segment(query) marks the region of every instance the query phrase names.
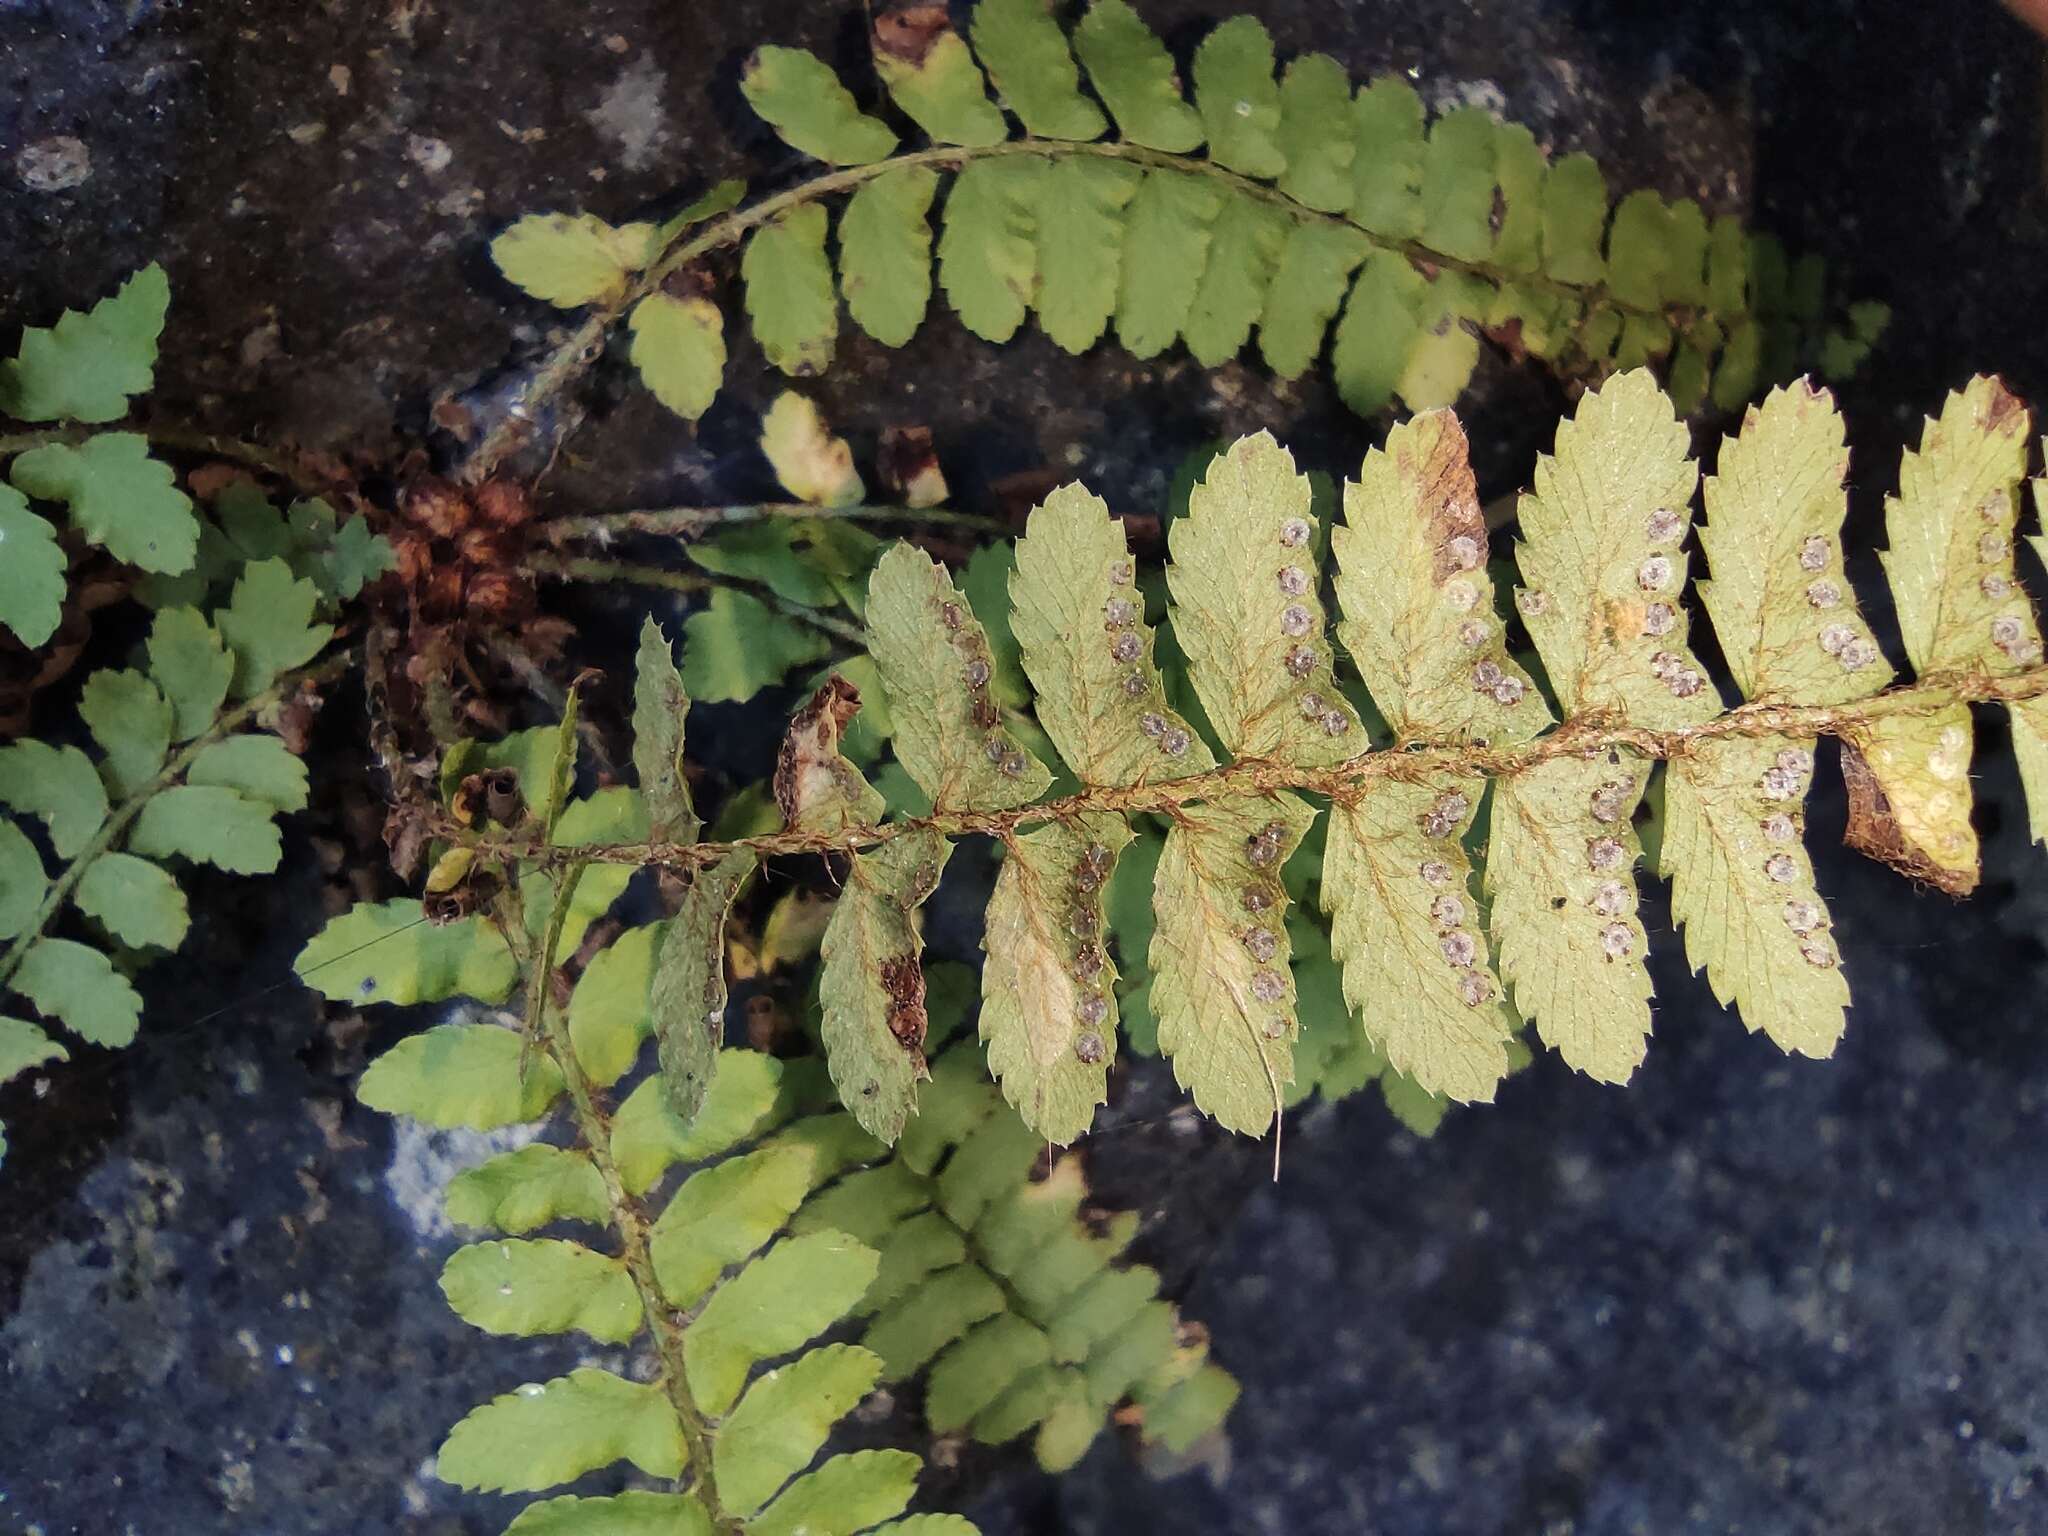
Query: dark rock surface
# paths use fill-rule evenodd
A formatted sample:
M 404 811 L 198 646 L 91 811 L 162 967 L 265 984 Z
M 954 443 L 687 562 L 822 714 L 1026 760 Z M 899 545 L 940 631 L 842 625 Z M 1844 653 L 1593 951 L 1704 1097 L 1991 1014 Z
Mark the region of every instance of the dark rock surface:
M 1246 1389 L 1224 1449 L 1188 1475 L 1157 1483 L 1107 1439 L 1068 1480 L 1008 1479 L 975 1510 L 985 1530 L 1413 1533 L 2048 1532 L 2048 1349 L 2038 1291 L 2048 1260 L 2043 992 L 2048 870 L 2026 838 L 1995 727 L 1986 731 L 1987 889 L 1959 908 L 1839 854 L 1820 862 L 1859 1003 L 1836 1061 L 1789 1063 L 1716 1007 L 1663 934 L 1657 1042 L 1635 1087 L 1600 1090 L 1548 1060 L 1420 1144 L 1366 1097 L 1299 1116 L 1278 1188 L 1258 1186 L 1262 1150 L 1178 1178 L 1140 1131 L 1097 1147 L 1103 1178 L 1152 1215 L 1149 1256 L 1194 1281 L 1186 1300 Z M 855 6 L 394 0 L 319 6 L 0 0 L 0 261 L 13 321 L 87 302 L 146 259 L 166 262 L 176 297 L 158 393 L 165 414 L 377 456 L 420 428 L 430 401 L 532 357 L 551 319 L 496 281 L 482 245 L 505 220 L 531 209 L 664 210 L 729 173 L 767 180 L 789 169 L 731 87 L 745 50 L 769 38 L 854 57 Z M 462 1497 L 429 1475 L 438 1434 L 472 1402 L 574 1363 L 570 1346 L 482 1341 L 442 1308 L 432 1281 L 449 1246 L 430 1191 L 475 1140 L 400 1133 L 347 1097 L 365 1055 L 410 1026 L 382 1019 L 365 1039 L 278 981 L 321 915 L 322 883 L 303 836 L 283 883 L 203 882 L 188 952 L 151 973 L 145 1043 L 9 1087 L 0 1103 L 14 1143 L 0 1189 L 0 1531 L 488 1532 L 502 1528 L 513 1501 Z M 1882 355 L 1843 395 L 1856 435 L 1856 517 L 1867 533 L 1912 424 L 1973 368 L 2048 400 L 2039 46 L 1986 0 L 1922 7 L 1754 0 L 1641 7 L 1585 0 L 1247 0 L 1286 50 L 1325 48 L 1359 73 L 1412 68 L 1430 100 L 1480 100 L 1607 165 L 1611 180 L 1747 210 L 1898 313 Z M 1149 511 L 1187 447 L 1269 424 L 1311 464 L 1341 473 L 1376 436 L 1312 382 L 1278 388 L 1253 369 L 1136 364 L 1108 347 L 1071 360 L 1034 335 L 989 349 L 937 319 L 900 355 L 848 338 L 819 396 L 864 449 L 884 423 L 927 421 L 967 505 L 1004 473 L 1051 465 Z M 763 486 L 747 442 L 774 381 L 742 342 L 724 399 L 694 437 L 609 370 L 550 496 L 589 510 Z M 1547 382 L 1490 364 L 1468 412 L 1490 496 L 1521 482 L 1559 404 Z M 1224 7 L 1144 0 L 1141 8 L 1184 49 Z M 1840 809 L 1820 806 L 1816 842 L 1839 831 Z

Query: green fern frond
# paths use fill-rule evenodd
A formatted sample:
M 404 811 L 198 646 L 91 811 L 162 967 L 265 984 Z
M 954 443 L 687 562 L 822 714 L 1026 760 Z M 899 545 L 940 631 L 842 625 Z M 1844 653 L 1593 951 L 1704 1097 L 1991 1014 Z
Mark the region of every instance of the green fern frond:
M 0 484 L 0 624 L 31 649 L 48 643 L 66 617 L 69 561 L 90 545 L 141 573 L 135 592 L 156 613 L 134 667 L 101 669 L 85 678 L 77 706 L 94 751 L 27 738 L 0 750 L 0 857 L 0 1004 L 12 996 L 46 1023 L 0 1015 L 0 1080 L 66 1052 L 45 1030 L 53 1022 L 98 1045 L 128 1045 L 138 1029 L 141 1001 L 129 978 L 151 952 L 179 948 L 190 924 L 178 866 L 202 862 L 239 875 L 274 872 L 283 852 L 277 817 L 307 805 L 307 769 L 270 729 L 290 693 L 337 674 L 344 657 L 315 664 L 334 632 L 315 617 L 391 566 L 392 550 L 360 517 L 343 520 L 322 500 L 305 498 L 280 514 L 251 479 L 232 480 L 202 512 L 142 433 L 59 428 L 7 438 L 8 484 Z M 16 358 L 0 363 L 0 412 L 28 421 L 106 424 L 129 413 L 133 396 L 149 389 L 170 293 L 164 272 L 152 264 L 87 313 L 67 312 L 51 330 L 27 329 Z
M 942 1432 L 964 1428 L 993 1443 L 1034 1432 L 1047 1465 L 1070 1465 L 1114 1410 L 1131 1420 L 1156 1411 L 1172 1444 L 1182 1445 L 1218 1423 L 1235 1393 L 1156 1292 L 1156 1277 L 1119 1264 L 1136 1218 L 1089 1231 L 1077 1159 L 1032 1182 L 1043 1140 L 1002 1106 L 971 1045 L 948 1050 L 907 1126 L 908 1094 L 864 1092 L 847 1059 L 910 1060 L 930 1027 L 934 1048 L 961 1023 L 967 994 L 948 977 L 934 1025 L 907 907 L 937 883 L 946 843 L 902 838 L 851 869 L 825 939 L 820 1024 L 847 1113 L 817 1057 L 783 1062 L 747 1050 L 721 1050 L 725 915 L 754 860 L 744 849 L 692 885 L 666 923 L 628 930 L 587 965 L 563 1007 L 545 979 L 574 940 L 557 903 L 594 915 L 582 884 L 606 865 L 580 862 L 564 877 L 536 858 L 519 861 L 491 891 L 492 911 L 403 924 L 403 904 L 358 908 L 331 922 L 300 957 L 299 973 L 328 996 L 353 1002 L 527 998 L 529 1036 L 477 1018 L 444 1023 L 402 1042 L 372 1064 L 360 1086 L 366 1104 L 438 1126 L 498 1127 L 547 1116 L 566 1098 L 581 1145 L 523 1147 L 457 1177 L 447 1191 L 450 1217 L 507 1234 L 457 1250 L 441 1284 L 453 1310 L 486 1333 L 579 1333 L 620 1345 L 652 1330 L 661 1374 L 646 1386 L 591 1368 L 494 1399 L 456 1425 L 438 1457 L 441 1476 L 467 1487 L 539 1492 L 617 1460 L 689 1485 L 681 1504 L 634 1505 L 632 1516 L 745 1532 L 858 1528 L 899 1516 L 911 1497 L 917 1459 L 894 1451 L 819 1457 L 839 1420 L 876 1386 L 932 1368 L 926 1417 Z M 641 807 L 594 810 L 636 790 L 559 797 L 576 761 L 574 732 L 543 729 L 454 751 L 442 778 L 451 806 L 476 817 L 472 775 L 510 767 L 522 790 L 517 822 L 563 852 L 596 822 L 648 824 Z M 634 735 L 651 795 L 671 795 L 681 711 L 666 643 L 651 625 L 642 638 Z M 554 1499 L 529 1507 L 512 1529 L 594 1530 L 625 1512 L 615 1501 Z M 835 737 L 811 727 L 778 786 L 778 800 L 797 817 Z M 648 1034 L 663 1037 L 662 1064 L 607 1114 L 598 1095 L 627 1071 Z M 834 1037 L 833 1017 L 882 1020 L 884 1034 L 855 1048 Z M 835 1000 L 840 976 L 896 988 L 879 999 Z M 671 1030 L 702 1040 L 710 1061 L 676 1065 Z M 1087 1297 L 1110 1272 L 1127 1276 L 1110 1311 Z M 858 1342 L 813 1342 L 846 1319 L 866 1319 Z M 474 888 L 477 862 L 441 858 Z M 829 723 L 835 695 L 828 688 L 809 714 Z M 689 1170 L 663 1197 L 647 1200 L 679 1165 Z M 896 1156 L 863 1123 L 903 1138 Z M 559 1221 L 572 1235 L 525 1236 Z M 1076 1103 L 1081 1126 L 1100 1091 Z
M 693 420 L 712 403 L 725 348 L 705 298 L 665 299 L 662 285 L 708 290 L 714 254 L 738 244 L 748 312 L 770 362 L 796 376 L 830 364 L 838 300 L 874 340 L 901 347 L 930 307 L 934 244 L 940 289 L 965 327 L 987 341 L 1009 340 L 1032 314 L 1058 347 L 1081 353 L 1108 334 L 1142 358 L 1182 341 L 1204 367 L 1228 362 L 1256 332 L 1267 366 L 1292 379 L 1326 353 L 1340 394 L 1359 413 L 1450 405 L 1464 390 L 1487 334 L 1578 378 L 1655 364 L 1666 369 L 1681 410 L 1739 406 L 1760 384 L 1820 366 L 1833 376 L 1853 371 L 1883 330 L 1883 306 L 1859 305 L 1831 321 L 1818 262 L 1788 264 L 1781 246 L 1685 201 L 1634 191 L 1612 206 L 1598 166 L 1581 154 L 1550 162 L 1527 129 L 1460 106 L 1429 122 L 1413 86 L 1391 75 L 1356 89 L 1328 56 L 1303 55 L 1278 74 L 1271 36 L 1249 15 L 1224 20 L 1197 46 L 1185 88 L 1170 52 L 1126 0 L 1094 0 L 1068 33 L 1032 0 L 979 0 L 963 37 L 931 8 L 886 12 L 873 20 L 874 68 L 894 106 L 931 147 L 910 149 L 813 54 L 780 46 L 758 48 L 742 73 L 742 93 L 788 146 L 835 169 L 684 232 L 608 228 L 586 216 L 536 215 L 510 227 L 494 248 L 504 274 L 532 295 L 564 307 L 633 305 L 633 360 L 661 399 Z M 827 248 L 836 206 L 837 261 Z
M 98 754 L 30 739 L 0 747 L 0 805 L 20 820 L 0 819 L 0 926 L 0 996 L 14 994 L 39 1015 L 98 1045 L 125 1046 L 135 1038 L 141 1002 L 128 976 L 149 951 L 178 949 L 190 924 L 176 870 L 181 860 L 248 875 L 272 872 L 282 856 L 276 817 L 307 804 L 306 770 L 277 736 L 257 728 L 305 674 L 286 674 L 312 659 L 327 642 L 329 627 L 311 623 L 312 584 L 296 582 L 281 561 L 249 567 L 236 589 L 237 601 L 209 617 L 186 606 L 159 610 L 144 648 L 146 670 L 104 669 L 85 679 L 79 708 Z M 16 1018 L 8 1024 L 15 1043 L 55 1051 L 40 1026 Z M 24 828 L 40 822 L 51 862 Z M 241 622 L 255 600 L 267 607 L 262 622 Z M 332 660 L 315 673 L 329 676 L 339 668 Z

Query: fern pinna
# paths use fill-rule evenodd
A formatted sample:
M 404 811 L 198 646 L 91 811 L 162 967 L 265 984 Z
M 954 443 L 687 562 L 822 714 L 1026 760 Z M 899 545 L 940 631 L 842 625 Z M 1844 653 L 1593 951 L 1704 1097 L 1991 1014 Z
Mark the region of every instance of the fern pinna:
M 714 256 L 737 246 L 747 320 L 768 361 L 791 376 L 823 372 L 837 345 L 840 306 L 876 342 L 903 346 L 925 319 L 936 285 L 966 328 L 991 342 L 1011 339 L 1030 314 L 1061 349 L 1082 353 L 1110 332 L 1142 359 L 1181 343 L 1206 368 L 1234 358 L 1252 336 L 1272 372 L 1293 379 L 1325 353 L 1341 397 L 1367 415 L 1397 398 L 1414 410 L 1454 402 L 1477 364 L 1481 334 L 1576 377 L 1660 362 L 1680 408 L 1741 406 L 1759 385 L 1812 367 L 1837 376 L 1855 368 L 1886 325 L 1886 308 L 1865 302 L 1830 315 L 1822 266 L 1697 205 L 1638 190 L 1612 204 L 1601 170 L 1583 153 L 1550 161 L 1529 131 L 1466 105 L 1430 120 L 1408 80 L 1387 74 L 1356 90 L 1335 59 L 1307 53 L 1277 72 L 1272 38 L 1254 17 L 1232 17 L 1200 42 L 1185 92 L 1172 55 L 1125 0 L 1093 0 L 1068 35 L 1040 0 L 976 0 L 964 37 L 939 5 L 896 6 L 872 18 L 872 64 L 895 109 L 929 145 L 909 148 L 812 53 L 768 44 L 752 53 L 740 83 L 747 101 L 788 146 L 835 169 L 749 203 L 743 182 L 725 181 L 667 221 L 614 227 L 590 214 L 529 216 L 499 235 L 492 254 L 510 281 L 544 302 L 594 312 L 535 375 L 531 405 L 586 367 L 615 322 L 627 323 L 632 363 L 662 402 L 691 420 L 706 412 L 722 387 L 728 349 Z M 485 468 L 512 445 L 509 427 L 478 450 Z

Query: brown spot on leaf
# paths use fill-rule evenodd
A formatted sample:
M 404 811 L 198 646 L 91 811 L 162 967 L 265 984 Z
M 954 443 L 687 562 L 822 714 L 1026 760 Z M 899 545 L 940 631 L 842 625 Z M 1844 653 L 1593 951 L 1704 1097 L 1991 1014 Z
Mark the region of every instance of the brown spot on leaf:
M 711 273 L 701 266 L 693 264 L 677 268 L 662 279 L 661 292 L 676 299 L 713 298 L 716 292 L 716 283 Z
M 878 53 L 900 60 L 913 67 L 921 67 L 942 35 L 951 30 L 946 6 L 942 4 L 915 4 L 894 8 L 876 17 L 873 26 L 874 47 Z
M 1649 603 L 1630 597 L 1603 600 L 1600 609 L 1605 627 L 1616 643 L 1626 643 L 1641 637 L 1646 630 Z
M 1977 868 L 1962 869 L 1943 864 L 1910 841 L 1900 823 L 1877 775 L 1857 746 L 1845 738 L 1841 744 L 1841 767 L 1849 799 L 1848 820 L 1844 841 L 1849 846 L 1958 898 L 1970 894 L 1979 882 Z
M 880 981 L 886 996 L 886 1022 L 892 1034 L 908 1053 L 920 1058 L 928 1023 L 923 972 L 916 956 L 907 954 L 884 959 L 880 967 Z

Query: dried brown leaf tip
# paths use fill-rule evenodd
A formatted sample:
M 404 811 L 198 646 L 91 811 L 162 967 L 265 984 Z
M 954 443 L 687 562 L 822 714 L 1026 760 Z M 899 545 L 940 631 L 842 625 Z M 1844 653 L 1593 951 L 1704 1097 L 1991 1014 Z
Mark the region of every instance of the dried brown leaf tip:
M 907 954 L 887 958 L 880 965 L 880 981 L 887 998 L 886 1021 L 892 1034 L 908 1053 L 920 1059 L 928 1025 L 923 972 L 917 955 Z
M 2023 433 L 2027 430 L 2027 413 L 2025 405 L 2005 384 L 2002 378 L 1993 375 L 1988 381 L 1990 386 L 1983 408 L 1983 424 L 1990 432 Z
M 946 6 L 939 4 L 918 4 L 894 8 L 876 17 L 873 26 L 874 47 L 878 52 L 901 60 L 914 67 L 922 64 L 942 35 L 951 30 Z
M 775 798 L 787 827 L 823 830 L 843 825 L 867 788 L 858 771 L 840 753 L 840 743 L 846 727 L 860 710 L 860 692 L 841 675 L 833 673 L 792 720 L 780 748 L 773 784 Z
M 877 458 L 877 473 L 885 489 L 905 506 L 916 508 L 941 506 L 949 497 L 949 488 L 939 463 L 931 431 L 923 426 L 885 428 L 881 438 Z
M 1486 525 L 1469 459 L 1467 436 L 1454 416 L 1442 412 L 1441 425 L 1422 464 L 1412 463 L 1412 437 L 1398 450 L 1397 467 L 1404 479 L 1413 474 L 1428 512 L 1427 535 L 1432 552 L 1432 580 L 1439 585 L 1453 576 L 1484 564 L 1488 548 Z
M 1979 882 L 1977 848 L 1967 822 L 1967 801 L 1958 806 L 1942 803 L 1946 792 L 1937 788 L 1912 803 L 1896 803 L 1879 770 L 1889 749 L 1845 738 L 1841 743 L 1841 766 L 1849 800 L 1845 842 L 1849 846 L 1958 898 L 1972 893 Z M 1967 772 L 1969 746 L 1966 734 L 1961 747 L 1962 772 Z M 1943 746 L 1937 746 L 1929 761 L 1940 763 Z

